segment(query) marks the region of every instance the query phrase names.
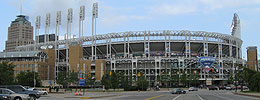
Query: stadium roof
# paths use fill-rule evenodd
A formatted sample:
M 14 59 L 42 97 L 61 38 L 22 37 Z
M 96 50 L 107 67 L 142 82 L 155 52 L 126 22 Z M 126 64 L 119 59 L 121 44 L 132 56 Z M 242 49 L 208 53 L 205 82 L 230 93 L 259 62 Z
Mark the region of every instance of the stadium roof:
M 18 58 L 33 57 L 39 57 L 40 55 L 45 56 L 46 56 L 46 53 L 42 51 L 23 51 L 19 52 L 6 52 L 0 53 L 0 58 Z

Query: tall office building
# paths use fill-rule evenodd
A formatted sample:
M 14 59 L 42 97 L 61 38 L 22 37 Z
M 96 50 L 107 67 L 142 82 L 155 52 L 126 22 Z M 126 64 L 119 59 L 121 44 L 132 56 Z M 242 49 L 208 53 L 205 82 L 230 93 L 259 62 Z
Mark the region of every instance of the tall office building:
M 29 22 L 27 17 L 23 15 L 18 15 L 16 19 L 13 21 L 11 23 L 10 27 L 8 27 L 8 38 L 6 42 L 5 49 L 4 53 L 5 52 L 13 52 L 17 51 L 14 49 L 18 46 L 30 44 L 33 44 L 34 43 L 33 36 L 33 25 L 32 27 L 30 22 Z
M 251 47 L 247 47 L 247 67 L 250 69 L 258 71 L 258 64 L 257 51 L 257 47 L 255 46 L 249 46 Z

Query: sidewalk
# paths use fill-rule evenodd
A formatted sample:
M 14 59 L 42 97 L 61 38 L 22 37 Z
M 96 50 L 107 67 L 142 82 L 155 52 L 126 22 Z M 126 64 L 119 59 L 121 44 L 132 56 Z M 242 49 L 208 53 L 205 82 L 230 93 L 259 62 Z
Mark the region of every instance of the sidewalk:
M 233 94 L 239 95 L 248 96 L 260 98 L 260 93 L 251 93 L 237 92 L 233 92 Z

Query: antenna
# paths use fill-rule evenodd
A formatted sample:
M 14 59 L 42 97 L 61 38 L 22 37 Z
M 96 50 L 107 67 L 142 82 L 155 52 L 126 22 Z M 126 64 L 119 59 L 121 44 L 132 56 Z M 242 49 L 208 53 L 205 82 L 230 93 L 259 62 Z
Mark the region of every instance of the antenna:
M 22 15 L 22 6 L 23 8 L 22 4 L 22 0 L 19 1 L 21 1 L 20 4 L 20 15 Z

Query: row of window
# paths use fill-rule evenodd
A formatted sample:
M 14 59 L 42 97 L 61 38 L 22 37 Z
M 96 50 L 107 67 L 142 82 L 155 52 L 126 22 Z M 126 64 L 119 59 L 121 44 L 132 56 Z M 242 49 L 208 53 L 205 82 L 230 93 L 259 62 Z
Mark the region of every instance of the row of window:
M 21 72 L 31 72 L 31 70 L 23 70 L 25 71 L 21 70 L 21 71 L 18 70 L 14 72 L 17 74 L 19 74 Z
M 19 69 L 19 67 L 22 68 L 27 68 L 27 64 L 23 64 L 19 65 L 16 65 L 17 69 Z M 34 68 L 35 66 L 35 64 L 28 64 L 28 68 L 32 68 L 30 67 Z

